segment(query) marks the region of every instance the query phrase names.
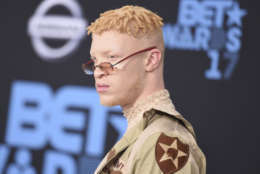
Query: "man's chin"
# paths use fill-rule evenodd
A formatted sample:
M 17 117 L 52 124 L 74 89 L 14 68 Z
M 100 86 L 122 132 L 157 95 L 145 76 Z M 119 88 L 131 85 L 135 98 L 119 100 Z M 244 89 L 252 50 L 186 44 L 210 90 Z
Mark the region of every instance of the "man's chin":
M 118 101 L 115 100 L 115 98 L 111 99 L 113 98 L 109 97 L 100 96 L 100 104 L 104 106 L 110 107 L 114 106 L 119 105 Z
M 101 105 L 109 107 L 115 106 L 117 105 L 110 102 L 106 102 L 100 101 L 100 103 Z

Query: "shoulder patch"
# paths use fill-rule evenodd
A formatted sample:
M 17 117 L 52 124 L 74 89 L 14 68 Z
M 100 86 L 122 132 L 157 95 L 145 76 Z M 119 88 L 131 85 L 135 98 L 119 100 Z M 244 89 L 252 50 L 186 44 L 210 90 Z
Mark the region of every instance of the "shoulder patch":
M 179 170 L 184 167 L 188 160 L 189 156 L 189 145 L 184 143 L 180 141 L 178 137 L 170 137 L 163 133 L 162 132 L 157 141 L 155 149 L 155 155 L 158 165 L 164 174 L 168 174 L 177 172 Z

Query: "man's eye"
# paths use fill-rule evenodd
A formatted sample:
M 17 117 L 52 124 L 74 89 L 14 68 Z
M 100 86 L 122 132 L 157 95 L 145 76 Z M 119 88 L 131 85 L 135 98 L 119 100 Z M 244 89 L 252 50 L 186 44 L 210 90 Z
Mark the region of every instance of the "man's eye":
M 109 55 L 108 58 L 114 59 L 119 57 L 115 55 L 114 55 Z

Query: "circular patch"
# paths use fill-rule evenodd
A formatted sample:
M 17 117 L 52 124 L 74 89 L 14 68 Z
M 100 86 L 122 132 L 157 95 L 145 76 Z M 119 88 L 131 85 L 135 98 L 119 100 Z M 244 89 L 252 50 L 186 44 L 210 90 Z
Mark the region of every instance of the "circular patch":
M 156 144 L 155 152 L 156 160 L 160 168 L 164 174 L 168 174 L 177 172 L 179 170 L 184 167 L 188 160 L 189 156 L 189 147 L 188 145 L 183 143 L 176 137 L 170 137 L 162 133 L 159 137 Z

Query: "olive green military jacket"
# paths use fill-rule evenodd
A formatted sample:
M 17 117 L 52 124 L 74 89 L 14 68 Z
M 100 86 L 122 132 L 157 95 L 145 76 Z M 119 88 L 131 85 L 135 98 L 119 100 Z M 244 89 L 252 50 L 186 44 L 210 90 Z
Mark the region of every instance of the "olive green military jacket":
M 170 99 L 169 94 L 167 90 L 162 90 L 148 97 L 145 100 L 137 102 L 133 109 L 123 114 L 127 116 L 129 125 L 125 134 L 106 155 L 94 173 L 97 174 L 170 174 L 174 173 L 179 174 L 206 174 L 206 162 L 204 154 L 197 145 L 194 132 L 191 124 L 182 117 L 176 110 Z

